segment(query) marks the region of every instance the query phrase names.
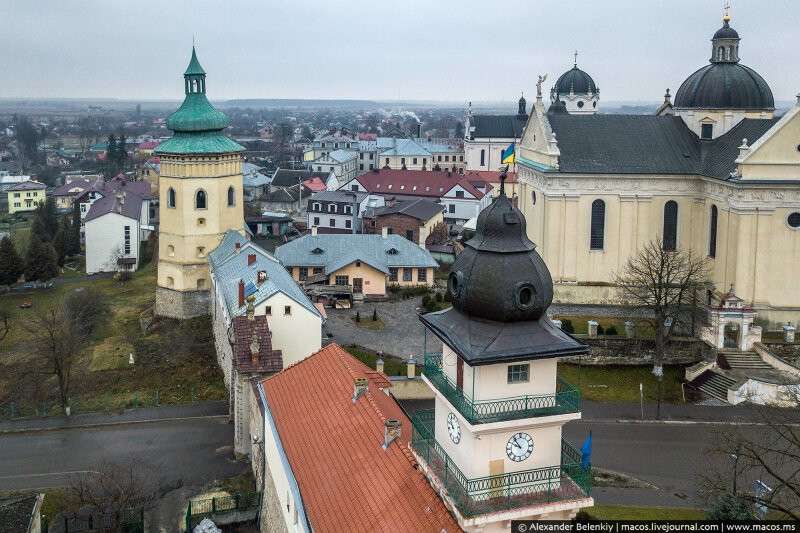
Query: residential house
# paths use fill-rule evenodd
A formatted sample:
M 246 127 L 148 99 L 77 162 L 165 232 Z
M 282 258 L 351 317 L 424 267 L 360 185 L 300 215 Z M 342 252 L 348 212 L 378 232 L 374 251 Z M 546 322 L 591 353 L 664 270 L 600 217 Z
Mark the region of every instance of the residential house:
M 314 139 L 308 149 L 304 151 L 303 160 L 308 164 L 334 151 L 342 149 L 352 151 L 358 151 L 359 147 L 359 141 L 358 139 L 338 131 L 334 133 L 327 133 Z
M 427 172 L 408 170 L 377 170 L 361 175 L 342 186 L 342 190 L 365 192 L 381 195 L 387 198 L 393 197 L 399 200 L 405 200 L 422 198 L 438 202 L 444 207 L 444 220 L 449 223 L 461 223 L 479 214 L 491 201 L 491 185 L 476 176 L 462 175 L 456 173 L 431 171 Z
M 423 199 L 415 199 L 393 202 L 389 205 L 370 210 L 364 216 L 364 233 L 375 233 L 380 234 L 385 228 L 389 234 L 394 234 L 402 236 L 424 248 L 428 236 L 436 225 L 444 221 L 442 205 L 434 201 Z
M 276 256 L 298 282 L 318 281 L 328 286 L 344 287 L 358 297 L 373 298 L 385 298 L 388 285 L 410 286 L 423 285 L 432 286 L 434 279 L 434 269 L 438 266 L 429 253 L 412 242 L 397 235 L 390 235 L 385 231 L 380 235 L 354 234 L 318 234 L 312 227 L 312 233 L 278 247 L 275 252 Z
M 384 205 L 383 197 L 362 192 L 342 191 L 323 191 L 312 195 L 307 201 L 307 227 L 316 227 L 319 233 L 360 233 L 362 229 L 362 216 L 366 210 Z
M 217 357 L 230 393 L 230 412 L 234 414 L 235 430 L 235 448 L 238 453 L 250 453 L 250 446 L 247 410 L 249 403 L 249 376 L 253 373 L 273 372 L 296 363 L 318 350 L 321 345 L 322 315 L 277 259 L 236 231 L 229 230 L 215 249 L 209 253 L 203 250 L 197 253 L 207 254 L 213 293 L 211 310 Z M 254 329 L 259 332 L 258 349 L 251 349 Z M 242 322 L 241 317 L 249 317 L 247 322 Z
M 408 449 L 412 436 L 412 424 L 390 393 L 391 383 L 383 374 L 371 369 L 335 344 L 331 344 L 298 364 L 256 384 L 251 441 L 259 443 L 253 462 L 257 482 L 263 488 L 260 531 L 334 532 L 349 531 L 388 531 L 408 533 L 454 533 L 460 531 L 458 524 L 416 464 Z
M 321 172 L 329 172 L 336 178 L 339 183 L 345 183 L 357 175 L 358 171 L 357 165 L 358 157 L 358 153 L 348 150 L 340 149 L 321 156 L 309 164 L 312 171 Z
M 151 193 L 153 196 L 157 196 L 158 192 L 160 171 L 160 157 L 156 156 L 152 156 L 146 161 L 138 171 L 137 175 L 137 179 L 146 181 L 150 183 Z
M 52 193 L 57 209 L 66 210 L 71 208 L 76 198 L 93 186 L 94 181 L 88 179 L 78 178 L 65 183 L 55 188 Z
M 26 175 L 11 175 L 9 171 L 4 170 L 0 170 L 0 212 L 8 212 L 8 190 L 16 185 L 25 181 L 30 181 L 31 177 Z
M 0 531 L 7 533 L 42 533 L 41 514 L 42 506 L 45 495 L 42 493 L 30 493 L 26 494 L 17 494 L 0 498 Z
M 261 208 L 269 211 L 283 213 L 300 216 L 305 216 L 306 207 L 305 202 L 307 198 L 311 196 L 311 192 L 303 187 L 274 187 L 270 186 L 268 193 L 261 198 L 260 203 Z
M 304 181 L 315 177 L 319 177 L 327 184 L 330 178 L 330 171 L 325 170 L 317 172 L 304 169 L 300 170 L 296 170 L 277 168 L 273 174 L 270 183 L 270 189 L 279 188 L 289 188 L 298 186 Z
M 145 140 L 147 141 L 140 142 L 135 149 L 135 156 L 140 160 L 145 160 L 151 157 L 156 149 L 161 142 L 157 140 Z
M 130 190 L 120 189 L 109 193 L 93 202 L 83 221 L 86 256 L 86 274 L 93 274 L 99 272 L 136 271 L 140 261 L 140 243 L 146 241 L 155 229 L 150 220 L 149 197 L 144 197 Z
M 284 213 L 265 211 L 260 216 L 250 217 L 246 217 L 246 222 L 250 230 L 254 235 L 279 237 L 288 234 L 292 227 L 292 217 Z
M 266 194 L 271 178 L 263 173 L 263 168 L 257 166 L 251 163 L 244 162 L 242 165 L 244 195 L 245 201 L 252 201 L 257 200 Z
M 30 180 L 17 183 L 7 189 L 8 212 L 11 214 L 19 212 L 29 212 L 34 211 L 39 204 L 46 202 L 46 185 L 37 181 Z

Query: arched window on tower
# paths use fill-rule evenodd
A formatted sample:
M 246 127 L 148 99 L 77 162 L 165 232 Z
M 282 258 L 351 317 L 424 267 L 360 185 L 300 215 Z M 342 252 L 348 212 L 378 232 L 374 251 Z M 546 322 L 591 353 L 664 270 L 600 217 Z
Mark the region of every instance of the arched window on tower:
M 485 164 L 485 151 L 483 148 L 480 152 L 480 166 L 484 166 Z
M 718 49 L 718 60 L 722 61 L 724 58 L 724 47 L 720 46 Z
M 169 208 L 175 208 L 176 206 L 176 194 L 175 190 L 171 187 L 168 189 L 167 200 L 167 204 Z
M 717 236 L 718 214 L 718 210 L 716 206 L 712 204 L 710 216 L 709 235 L 709 247 L 708 256 L 712 258 L 716 257 Z
M 677 247 L 677 234 L 678 212 L 678 205 L 675 201 L 669 200 L 664 207 L 663 232 L 663 249 L 666 251 L 675 251 Z
M 592 250 L 602 250 L 604 246 L 605 206 L 604 200 L 597 199 L 592 203 L 591 210 L 590 248 Z
M 235 191 L 234 189 L 231 185 L 228 189 L 227 194 L 227 202 L 228 206 L 234 206 L 235 204 Z
M 196 194 L 196 209 L 207 209 L 207 196 L 205 190 L 199 189 Z

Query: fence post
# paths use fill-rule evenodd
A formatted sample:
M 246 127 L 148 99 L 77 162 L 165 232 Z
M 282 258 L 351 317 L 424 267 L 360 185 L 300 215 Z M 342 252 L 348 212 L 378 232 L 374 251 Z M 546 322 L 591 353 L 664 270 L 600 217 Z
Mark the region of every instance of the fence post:
M 193 384 L 190 388 L 190 392 L 191 402 L 194 403 L 195 401 L 195 387 Z

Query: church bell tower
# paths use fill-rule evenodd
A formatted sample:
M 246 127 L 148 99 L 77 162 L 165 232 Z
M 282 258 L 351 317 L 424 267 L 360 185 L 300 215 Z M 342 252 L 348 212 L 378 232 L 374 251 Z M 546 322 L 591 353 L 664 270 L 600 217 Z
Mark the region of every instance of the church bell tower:
M 232 229 L 244 233 L 242 160 L 241 153 L 245 149 L 222 133 L 230 125 L 227 116 L 213 107 L 206 97 L 206 73 L 200 64 L 193 47 L 190 62 L 184 74 L 185 99 L 179 109 L 168 118 L 167 127 L 174 132 L 174 136 L 160 144 L 155 153 L 160 159 L 159 198 L 160 219 L 157 286 L 155 311 L 157 315 L 183 319 L 208 314 L 211 286 L 206 255 L 218 245 L 226 231 Z

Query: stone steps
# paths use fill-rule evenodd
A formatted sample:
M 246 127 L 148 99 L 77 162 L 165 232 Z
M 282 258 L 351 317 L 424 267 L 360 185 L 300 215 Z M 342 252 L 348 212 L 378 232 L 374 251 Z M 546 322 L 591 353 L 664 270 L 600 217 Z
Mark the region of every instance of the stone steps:
M 767 363 L 755 352 L 741 352 L 737 353 L 727 353 L 721 354 L 732 369 L 743 369 L 766 370 L 772 369 L 772 366 Z
M 708 370 L 696 378 L 691 384 L 704 394 L 715 399 L 727 402 L 727 393 L 730 386 L 736 384 L 735 380 L 712 371 Z

